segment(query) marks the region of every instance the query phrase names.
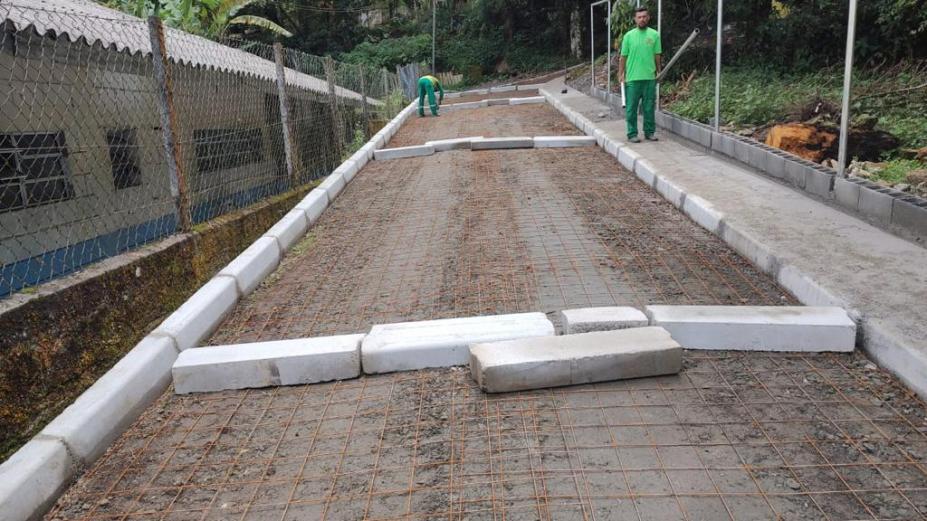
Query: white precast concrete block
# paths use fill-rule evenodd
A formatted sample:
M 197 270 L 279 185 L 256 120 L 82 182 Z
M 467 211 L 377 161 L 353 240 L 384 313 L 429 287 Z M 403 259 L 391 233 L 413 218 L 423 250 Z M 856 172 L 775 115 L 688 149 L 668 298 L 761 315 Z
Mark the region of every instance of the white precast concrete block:
M 375 160 L 390 160 L 434 155 L 435 151 L 434 147 L 427 145 L 417 145 L 404 147 L 381 149 L 375 151 Z
M 605 142 L 604 150 L 610 155 L 617 159 L 619 151 L 622 145 L 621 143 L 614 139 L 608 138 Z
M 440 108 L 442 110 L 450 112 L 458 110 L 464 110 L 475 109 L 489 107 L 488 100 L 481 100 L 483 101 L 467 102 L 444 105 Z
M 283 217 L 262 236 L 267 237 L 274 237 L 277 241 L 282 255 L 308 231 L 309 219 L 303 210 L 294 208 Z M 331 194 L 326 188 L 326 192 L 331 200 Z M 339 177 L 343 184 L 343 178 Z M 329 175 L 329 180 L 333 177 Z
M 177 349 L 182 351 L 194 347 L 207 336 L 212 333 L 236 303 L 238 298 L 238 293 L 235 280 L 231 277 L 221 276 L 216 276 L 205 284 L 175 311 L 170 315 L 152 332 L 152 336 L 166 336 L 172 338 Z
M 835 296 L 797 268 L 790 264 L 784 264 L 779 267 L 777 275 L 777 282 L 788 290 L 803 304 L 811 306 L 837 306 L 846 309 L 847 305 L 844 300 Z M 850 310 L 855 316 L 859 316 L 858 312 Z
M 594 146 L 596 142 L 595 138 L 588 136 L 537 136 L 533 138 L 535 148 L 560 148 L 571 147 Z
M 344 188 L 346 184 L 346 182 L 343 175 L 334 172 L 327 177 L 323 182 L 319 184 L 318 188 L 325 190 L 328 195 L 329 201 L 332 203 Z
M 471 150 L 477 150 L 515 149 L 530 148 L 534 148 L 534 140 L 530 137 L 494 137 L 490 138 L 476 138 L 471 141 Z
M 419 369 L 431 367 L 445 367 L 468 364 L 469 359 L 469 344 L 529 337 L 555 335 L 554 326 L 543 313 L 524 313 L 519 314 L 474 317 L 400 323 L 374 326 L 362 342 L 361 352 L 363 372 L 370 374 Z
M 339 174 L 343 176 L 346 184 L 351 181 L 359 169 L 356 164 L 352 160 L 348 159 L 336 168 L 332 173 L 332 175 L 337 175 Z
M 740 254 L 748 259 L 765 272 L 775 275 L 779 272 L 779 260 L 772 252 L 769 247 L 762 243 L 754 237 L 744 232 L 738 227 L 724 221 L 720 235 L 727 244 Z M 823 302 L 819 301 L 807 302 L 799 296 L 799 300 L 806 305 L 839 305 L 832 301 Z M 798 296 L 793 289 L 784 284 L 782 285 Z
M 328 196 L 325 190 L 313 189 L 293 208 L 301 210 L 306 214 L 309 224 L 312 224 L 316 222 L 329 204 Z
M 59 494 L 68 484 L 76 472 L 76 465 L 70 457 L 64 444 L 60 440 L 44 439 L 33 439 L 18 450 L 0 466 L 0 521 L 22 521 L 39 518 L 54 502 Z
M 451 99 L 458 98 L 461 96 L 461 92 L 448 92 L 450 93 L 445 93 L 445 98 L 447 99 Z
M 607 138 L 606 132 L 601 129 L 596 129 L 594 133 L 594 137 L 597 145 L 604 148 L 605 142 Z
M 685 192 L 677 185 L 664 176 L 656 176 L 654 187 L 656 191 L 675 206 L 678 208 L 682 206 L 685 198 Z
M 346 335 L 207 347 L 185 350 L 177 359 L 172 368 L 175 390 L 177 394 L 288 385 L 306 384 L 354 378 L 360 376 L 360 344 L 365 334 Z
M 510 105 L 541 104 L 547 102 L 543 96 L 534 96 L 536 97 L 512 98 L 510 100 Z
M 512 92 L 517 90 L 517 86 L 513 85 L 508 85 L 506 86 L 498 86 L 492 87 L 488 90 L 491 93 Z
M 510 105 L 510 98 L 495 98 L 486 100 L 488 106 L 497 106 Z
M 582 116 L 582 128 L 585 135 L 595 137 L 595 134 L 598 129 L 592 121 Z
M 76 457 L 86 465 L 97 459 L 107 448 L 137 417 L 150 404 L 167 388 L 171 381 L 171 368 L 178 355 L 170 338 L 148 336 L 140 342 L 40 432 L 43 436 L 61 439 Z
M 564 310 L 558 313 L 563 329 L 564 334 L 572 334 L 623 329 L 635 327 L 643 327 L 649 325 L 649 320 L 643 312 L 633 307 L 595 307 Z
M 562 336 L 534 338 L 472 345 L 470 361 L 471 375 L 485 392 L 507 392 L 633 378 L 679 373 L 682 362 L 682 349 L 665 329 L 657 327 L 643 327 L 614 331 L 604 331 Z
M 682 206 L 683 212 L 699 225 L 713 233 L 718 233 L 724 214 L 718 210 L 708 201 L 696 195 L 688 194 L 685 199 Z
M 530 84 L 528 85 L 521 85 L 517 86 L 517 90 L 520 91 L 534 90 L 538 90 L 540 91 L 545 84 Z
M 260 284 L 262 280 L 274 270 L 278 264 L 281 256 L 280 249 L 276 239 L 272 237 L 260 237 L 220 271 L 219 275 L 229 276 L 235 280 L 240 295 L 246 295 L 250 293 Z
M 636 161 L 641 159 L 641 156 L 636 152 L 627 146 L 624 146 L 619 149 L 617 158 L 620 164 L 629 171 L 634 171 L 634 165 Z
M 634 164 L 634 173 L 640 180 L 649 186 L 653 187 L 656 181 L 656 169 L 647 159 L 638 159 Z
M 469 149 L 471 148 L 471 141 L 474 139 L 482 139 L 484 136 L 474 136 L 472 137 L 458 138 L 427 141 L 425 145 L 433 147 L 436 152 L 441 152 L 454 150 Z
M 684 348 L 693 349 L 745 350 L 754 351 L 795 351 L 808 352 L 831 351 L 848 352 L 854 350 L 856 337 L 856 325 L 844 309 L 836 307 L 770 306 L 646 306 L 645 310 L 652 325 L 664 327 Z

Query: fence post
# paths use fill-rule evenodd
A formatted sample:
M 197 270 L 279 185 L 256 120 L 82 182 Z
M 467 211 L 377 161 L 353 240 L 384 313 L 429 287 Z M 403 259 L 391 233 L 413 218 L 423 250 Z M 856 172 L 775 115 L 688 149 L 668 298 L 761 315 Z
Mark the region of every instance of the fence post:
M 167 53 L 162 22 L 158 16 L 150 16 L 148 20 L 153 66 L 158 92 L 159 109 L 163 143 L 170 180 L 171 194 L 175 201 L 179 217 L 181 232 L 189 232 L 192 228 L 192 222 L 186 177 L 183 169 L 182 152 L 178 137 L 176 117 L 174 109 L 171 69 L 168 62 Z
M 360 74 L 360 85 L 362 97 L 362 107 L 364 131 L 365 139 L 369 138 L 369 124 L 368 101 L 365 76 L 365 67 L 362 65 L 359 66 Z
M 324 62 L 324 69 L 328 86 L 330 110 L 332 121 L 333 130 L 335 138 L 334 143 L 336 156 L 340 162 L 342 152 L 341 147 L 343 138 L 337 112 L 337 106 L 335 80 L 334 61 L 331 57 L 325 57 Z
M 275 42 L 273 46 L 276 68 L 276 81 L 279 103 L 280 120 L 282 127 L 282 131 L 287 174 L 290 181 L 290 188 L 294 188 L 298 185 L 298 181 L 297 177 L 298 171 L 295 158 L 289 114 L 289 105 L 286 93 L 285 72 L 283 48 L 281 42 Z

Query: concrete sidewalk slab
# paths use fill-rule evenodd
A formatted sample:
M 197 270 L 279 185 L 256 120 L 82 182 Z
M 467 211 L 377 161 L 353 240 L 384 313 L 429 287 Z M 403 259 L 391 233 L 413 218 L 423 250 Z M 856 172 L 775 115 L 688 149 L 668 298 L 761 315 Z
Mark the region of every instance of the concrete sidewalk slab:
M 657 305 L 644 308 L 652 325 L 664 327 L 684 348 L 692 349 L 819 352 L 826 351 L 849 352 L 855 348 L 856 336 L 856 324 L 841 307 L 790 306 L 663 306 Z
M 376 160 L 390 160 L 434 155 L 435 149 L 430 145 L 418 145 L 412 146 L 375 150 L 374 155 Z
M 895 236 L 789 186 L 755 173 L 748 167 L 711 154 L 672 135 L 661 134 L 661 141 L 635 147 L 659 174 L 690 196 L 697 196 L 706 201 L 723 217 L 720 227 L 723 236 L 759 241 L 759 245 L 741 245 L 766 258 L 762 267 L 805 304 L 814 304 L 829 298 L 841 302 L 860 317 L 861 345 L 874 360 L 894 373 L 921 396 L 927 398 L 927 346 L 922 340 L 927 337 L 927 300 L 927 249 Z M 571 89 L 565 95 L 559 92 L 566 87 L 562 78 L 548 83 L 541 91 L 542 95 L 559 102 L 565 115 L 573 119 L 573 112 L 593 116 L 610 109 L 601 101 Z M 619 118 L 608 122 L 610 138 L 624 142 L 625 124 Z
M 564 334 L 574 334 L 598 331 L 605 331 L 648 326 L 649 318 L 641 311 L 633 307 L 613 306 L 611 307 L 597 307 L 563 310 L 558 313 Z
M 361 351 L 363 372 L 371 374 L 420 369 L 432 367 L 447 367 L 467 364 L 469 360 L 469 344 L 539 336 L 548 336 L 556 334 L 553 325 L 543 313 L 522 313 L 517 314 L 460 318 L 378 325 L 374 326 L 362 343 Z
M 534 136 L 534 148 L 561 148 L 572 147 L 593 146 L 597 144 L 595 138 L 588 136 Z
M 217 276 L 205 284 L 176 310 L 170 315 L 152 332 L 152 336 L 163 336 L 172 338 L 177 349 L 181 351 L 192 348 L 214 331 L 237 302 L 238 294 L 235 279 L 225 276 Z
M 314 383 L 355 378 L 360 375 L 360 344 L 364 334 L 334 336 L 242 344 L 226 346 L 212 346 L 186 350 L 178 357 L 172 368 L 175 392 L 179 394 Z
M 36 438 L 24 445 L 0 466 L 0 521 L 21 521 L 37 519 L 52 505 L 77 471 L 77 465 L 72 461 L 64 444 L 58 440 Z
M 552 337 L 542 337 L 500 342 L 475 344 L 471 348 L 470 365 L 471 375 L 484 392 L 497 393 L 634 378 L 647 377 L 679 373 L 682 363 L 682 349 L 664 328 L 657 327 L 645 327 L 612 331 L 603 331 Z
M 170 338 L 162 337 L 146 337 L 40 432 L 43 436 L 60 439 L 81 462 L 88 463 L 98 458 L 138 415 L 146 407 L 161 395 L 171 382 L 170 370 L 178 355 Z
M 281 255 L 280 249 L 276 238 L 264 236 L 259 238 L 218 273 L 235 279 L 240 297 L 249 294 L 260 284 L 262 280 L 274 270 L 280 261 Z
M 471 146 L 471 150 L 488 150 L 513 149 L 534 148 L 534 140 L 530 137 L 497 137 L 495 138 L 488 138 L 472 139 Z

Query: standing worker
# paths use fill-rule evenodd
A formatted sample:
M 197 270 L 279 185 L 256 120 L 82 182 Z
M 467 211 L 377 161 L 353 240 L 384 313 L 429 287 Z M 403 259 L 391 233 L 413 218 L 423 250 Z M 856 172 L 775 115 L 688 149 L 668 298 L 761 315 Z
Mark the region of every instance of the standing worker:
M 643 101 L 643 123 L 645 140 L 657 141 L 655 134 L 656 129 L 655 116 L 656 78 L 661 68 L 661 57 L 662 51 L 660 33 L 648 26 L 651 17 L 645 6 L 635 9 L 635 18 L 636 27 L 628 31 L 622 38 L 619 65 L 619 80 L 625 82 L 627 135 L 630 142 L 641 143 L 638 134 L 638 106 Z
M 424 106 L 424 99 L 427 92 L 431 112 L 433 116 L 438 116 L 438 105 L 443 102 L 444 93 L 440 82 L 436 77 L 429 75 L 421 77 L 418 81 L 419 104 L 418 113 L 420 117 L 425 117 Z M 435 88 L 440 92 L 440 98 L 437 104 L 435 98 Z

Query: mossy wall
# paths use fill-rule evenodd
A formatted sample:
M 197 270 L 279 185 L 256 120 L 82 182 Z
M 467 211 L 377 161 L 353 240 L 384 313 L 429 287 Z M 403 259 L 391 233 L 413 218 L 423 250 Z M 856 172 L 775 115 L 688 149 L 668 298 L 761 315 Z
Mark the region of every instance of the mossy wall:
M 65 408 L 203 284 L 292 208 L 313 186 L 307 185 L 199 226 L 187 236 L 167 240 L 149 254 L 127 253 L 133 260 L 109 269 L 71 276 L 75 283 L 62 284 L 60 291 L 39 295 L 0 315 L 0 461 L 4 460 Z

